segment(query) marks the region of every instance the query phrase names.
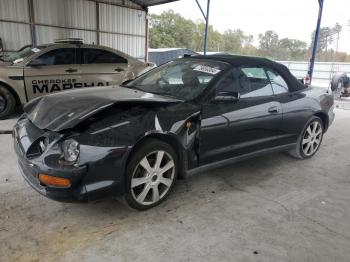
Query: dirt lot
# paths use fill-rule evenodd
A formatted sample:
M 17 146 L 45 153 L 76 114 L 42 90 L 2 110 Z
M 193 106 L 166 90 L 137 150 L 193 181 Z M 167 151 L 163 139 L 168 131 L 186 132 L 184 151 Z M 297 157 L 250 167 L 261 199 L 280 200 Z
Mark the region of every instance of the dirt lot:
M 336 121 L 325 136 L 322 148 L 314 158 L 306 161 L 298 161 L 284 154 L 273 154 L 194 176 L 185 181 L 179 181 L 168 200 L 158 207 L 145 212 L 132 211 L 113 200 L 105 200 L 97 203 L 81 204 L 67 204 L 55 202 L 39 195 L 25 183 L 18 169 L 10 135 L 0 134 L 0 261 L 159 261 L 326 261 L 350 261 L 350 125 L 350 110 L 336 109 Z M 8 121 L 6 125 L 10 126 L 12 122 Z M 5 128 L 5 121 L 0 126 Z

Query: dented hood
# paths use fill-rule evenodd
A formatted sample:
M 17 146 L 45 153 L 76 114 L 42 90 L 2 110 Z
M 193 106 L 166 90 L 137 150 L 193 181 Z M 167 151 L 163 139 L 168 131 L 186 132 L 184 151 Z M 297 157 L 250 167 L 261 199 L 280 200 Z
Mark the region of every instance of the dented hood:
M 165 103 L 175 103 L 181 101 L 176 99 L 167 97 L 144 92 L 137 90 L 116 86 L 114 87 L 101 87 L 81 89 L 41 97 L 33 100 L 25 105 L 24 110 L 30 120 L 39 128 L 54 131 L 59 131 L 65 129 L 72 128 L 86 119 L 95 114 L 119 102 Z

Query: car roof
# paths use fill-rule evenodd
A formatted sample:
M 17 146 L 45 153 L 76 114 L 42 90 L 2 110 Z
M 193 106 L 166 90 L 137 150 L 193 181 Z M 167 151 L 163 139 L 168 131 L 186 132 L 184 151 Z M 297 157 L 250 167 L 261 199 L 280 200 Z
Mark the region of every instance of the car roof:
M 190 58 L 201 59 L 212 60 L 224 62 L 228 63 L 232 65 L 237 66 L 242 64 L 259 65 L 275 65 L 273 66 L 280 65 L 280 64 L 269 59 L 262 57 L 247 56 L 239 55 L 218 54 L 214 55 L 203 55 L 193 56 Z
M 71 47 L 72 48 L 78 47 L 87 48 L 91 48 L 100 49 L 113 52 L 119 55 L 121 55 L 125 57 L 129 60 L 138 61 L 137 58 L 135 58 L 129 55 L 124 52 L 107 46 L 91 44 L 80 43 L 68 42 L 60 42 L 58 43 L 54 43 L 42 44 L 38 45 L 38 48 L 44 49 L 49 48 Z
M 305 88 L 305 86 L 292 75 L 288 68 L 284 65 L 266 58 L 261 57 L 247 56 L 234 55 L 222 54 L 218 54 L 214 55 L 202 55 L 187 57 L 191 59 L 196 59 L 211 60 L 216 61 L 225 62 L 233 66 L 238 67 L 242 65 L 257 66 L 267 66 L 278 71 L 284 78 L 288 83 L 290 90 L 295 91 L 300 90 Z

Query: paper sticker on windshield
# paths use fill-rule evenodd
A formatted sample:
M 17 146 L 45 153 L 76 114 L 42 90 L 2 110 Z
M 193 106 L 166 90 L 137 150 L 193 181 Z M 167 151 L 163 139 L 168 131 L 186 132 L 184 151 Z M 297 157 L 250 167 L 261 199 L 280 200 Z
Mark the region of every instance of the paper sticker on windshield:
M 199 65 L 197 66 L 192 70 L 202 72 L 214 75 L 215 75 L 222 71 L 221 70 L 208 66 L 203 65 Z
M 36 53 L 41 51 L 41 50 L 37 48 L 35 48 L 31 49 L 31 50 Z

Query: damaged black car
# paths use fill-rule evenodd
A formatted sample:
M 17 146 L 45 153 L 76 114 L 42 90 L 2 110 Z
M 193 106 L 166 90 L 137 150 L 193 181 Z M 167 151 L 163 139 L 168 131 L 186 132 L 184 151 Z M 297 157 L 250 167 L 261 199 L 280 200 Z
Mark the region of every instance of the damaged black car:
M 169 194 L 177 178 L 184 178 L 191 174 L 244 159 L 276 151 L 286 151 L 303 160 L 311 157 L 319 150 L 324 134 L 334 119 L 333 106 L 333 95 L 325 89 L 313 87 L 306 88 L 281 64 L 262 58 L 223 55 L 187 57 L 170 62 L 152 70 L 132 81 L 121 86 L 77 90 L 41 97 L 31 101 L 25 106 L 23 115 L 15 126 L 13 132 L 14 144 L 23 176 L 34 189 L 47 197 L 60 201 L 87 201 L 109 196 L 123 197 L 128 205 L 139 210 L 145 210 L 161 203 Z

